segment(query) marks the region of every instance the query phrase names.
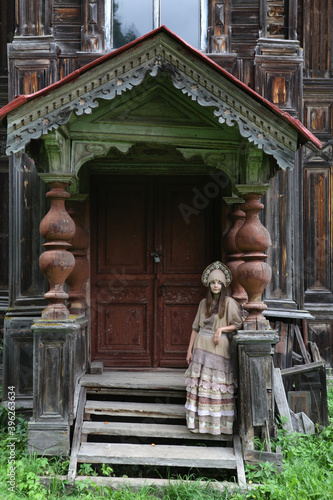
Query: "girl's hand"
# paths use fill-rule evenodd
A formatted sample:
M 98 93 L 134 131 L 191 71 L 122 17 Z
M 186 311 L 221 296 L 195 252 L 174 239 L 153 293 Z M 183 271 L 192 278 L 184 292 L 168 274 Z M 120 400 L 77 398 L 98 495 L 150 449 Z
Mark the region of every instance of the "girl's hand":
M 192 354 L 191 352 L 187 352 L 186 360 L 188 365 L 189 365 L 192 359 Z
M 221 327 L 217 329 L 214 334 L 213 339 L 214 344 L 217 345 L 219 344 L 219 342 L 221 335 L 222 331 L 222 327 Z

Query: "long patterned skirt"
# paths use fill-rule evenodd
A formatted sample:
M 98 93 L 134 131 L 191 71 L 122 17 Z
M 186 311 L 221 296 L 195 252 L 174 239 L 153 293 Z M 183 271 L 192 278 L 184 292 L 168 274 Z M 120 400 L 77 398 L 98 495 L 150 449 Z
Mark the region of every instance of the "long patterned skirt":
M 233 434 L 234 406 L 234 392 L 233 373 L 230 355 L 229 342 L 226 335 L 222 334 L 218 346 L 213 343 L 214 331 L 201 329 L 195 339 L 191 363 L 185 373 L 187 396 L 185 405 L 187 425 L 192 432 L 215 434 Z

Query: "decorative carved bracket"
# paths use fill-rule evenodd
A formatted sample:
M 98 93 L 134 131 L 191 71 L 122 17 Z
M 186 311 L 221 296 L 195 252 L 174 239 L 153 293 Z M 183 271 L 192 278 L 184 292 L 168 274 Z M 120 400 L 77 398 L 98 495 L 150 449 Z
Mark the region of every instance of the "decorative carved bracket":
M 95 158 L 100 157 L 106 156 L 109 152 L 111 148 L 115 148 L 122 153 L 127 154 L 134 143 L 123 142 L 125 143 L 107 141 L 99 142 L 95 141 L 92 143 L 88 143 L 85 141 L 80 142 L 76 140 L 72 142 L 72 159 L 73 157 L 72 165 L 73 171 L 77 174 L 81 166 L 88 161 Z
M 30 156 L 34 159 L 38 166 L 38 167 L 42 167 L 44 172 L 62 174 L 60 173 L 68 174 L 67 166 L 70 165 L 70 141 L 64 132 L 60 129 L 46 135 L 36 144 L 33 143 L 29 145 L 28 151 Z

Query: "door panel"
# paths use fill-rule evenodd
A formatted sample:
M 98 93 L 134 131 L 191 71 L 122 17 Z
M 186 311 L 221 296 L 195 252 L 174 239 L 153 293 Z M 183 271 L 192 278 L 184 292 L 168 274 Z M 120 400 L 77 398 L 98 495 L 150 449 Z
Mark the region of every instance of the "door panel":
M 147 258 L 147 245 L 149 241 L 148 231 L 151 225 L 147 223 L 149 216 L 149 185 L 139 182 L 134 184 L 119 180 L 111 184 L 99 186 L 99 193 L 98 202 L 99 206 L 98 225 L 98 240 L 103 243 L 98 246 L 97 274 L 108 273 L 119 275 L 119 270 L 124 269 L 127 274 L 149 273 L 149 266 L 150 262 Z
M 151 205 L 151 179 L 139 178 L 134 181 L 127 177 L 110 177 L 94 181 L 92 206 L 98 209 L 92 215 L 92 274 L 91 279 L 92 359 L 104 361 L 105 366 L 151 366 L 153 343 L 153 329 L 154 301 L 154 282 L 155 278 L 151 258 L 148 254 L 148 246 L 151 247 L 152 228 Z
M 107 178 L 95 178 L 93 182 L 92 195 L 91 290 L 92 359 L 104 361 L 105 366 L 143 367 L 148 366 L 184 367 L 192 323 L 199 303 L 206 292 L 200 281 L 202 271 L 206 265 L 220 256 L 220 198 L 212 200 L 199 210 L 194 207 L 190 217 L 184 217 L 184 207 L 193 207 L 193 196 L 203 188 L 208 179 L 202 176 L 190 177 L 149 176 L 131 177 L 111 176 Z M 151 253 L 157 251 L 160 262 L 155 262 Z
M 212 238 L 213 235 L 210 233 L 212 205 L 210 205 L 203 210 L 196 209 L 193 205 L 194 193 L 192 191 L 201 187 L 202 180 L 199 176 L 196 182 L 189 183 L 188 179 L 182 182 L 178 179 L 165 183 L 161 182 L 159 199 L 163 200 L 160 206 L 161 214 L 160 219 L 163 229 L 160 236 L 162 238 L 161 245 L 164 257 L 163 262 L 163 274 L 198 274 L 198 269 L 204 269 L 211 250 Z
M 156 358 L 159 362 L 159 366 L 170 367 L 185 367 L 185 362 L 187 349 L 192 328 L 192 324 L 197 311 L 198 305 L 203 296 L 203 288 L 198 281 L 186 282 L 177 282 L 175 278 L 173 281 L 166 281 L 163 285 L 163 293 L 160 299 L 160 305 L 159 309 L 161 326 L 156 335 L 158 340 Z
M 103 360 L 106 366 L 151 366 L 152 337 L 146 333 L 152 330 L 151 322 L 153 298 L 152 282 L 141 281 L 127 282 L 125 286 L 116 286 L 111 289 L 108 285 L 111 280 L 97 282 L 98 290 L 96 305 L 96 329 L 93 358 Z
M 160 179 L 159 186 L 160 213 L 159 220 L 159 230 L 156 234 L 160 239 L 157 245 L 162 255 L 162 261 L 157 270 L 157 276 L 159 291 L 159 309 L 160 321 L 157 326 L 156 336 L 158 340 L 156 358 L 161 366 L 184 367 L 186 354 L 193 321 L 200 301 L 205 294 L 205 290 L 201 283 L 201 274 L 203 270 L 219 253 L 219 209 L 215 210 L 220 199 L 205 202 L 200 210 L 195 202 L 195 196 L 202 191 L 207 179 L 200 176 L 192 178 L 178 178 Z

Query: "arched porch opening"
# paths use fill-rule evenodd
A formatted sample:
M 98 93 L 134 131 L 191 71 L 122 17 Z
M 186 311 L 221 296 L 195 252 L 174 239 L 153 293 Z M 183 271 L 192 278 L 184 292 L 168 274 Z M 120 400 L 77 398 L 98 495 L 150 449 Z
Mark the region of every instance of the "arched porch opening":
M 91 360 L 103 361 L 104 366 L 123 367 L 186 367 L 186 350 L 197 305 L 206 293 L 199 279 L 206 263 L 227 257 L 222 240 L 228 224 L 227 216 L 228 208 L 223 198 L 232 195 L 232 182 L 224 171 L 206 165 L 199 155 L 187 161 L 179 150 L 173 147 L 145 143 L 135 145 L 125 154 L 114 149 L 106 156 L 89 162 L 80 170 L 79 179 L 80 190 L 89 192 L 90 208 L 90 249 L 89 310 L 91 329 Z

